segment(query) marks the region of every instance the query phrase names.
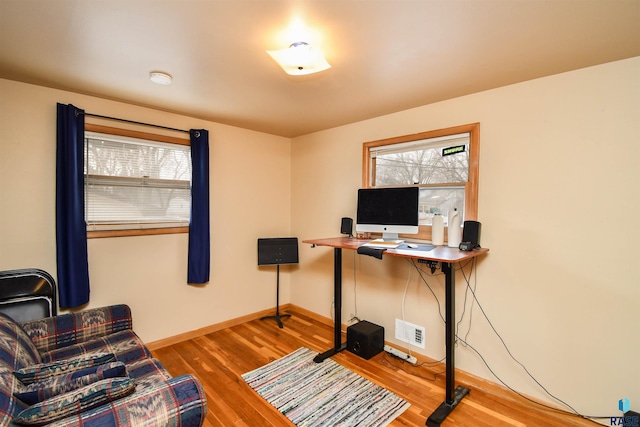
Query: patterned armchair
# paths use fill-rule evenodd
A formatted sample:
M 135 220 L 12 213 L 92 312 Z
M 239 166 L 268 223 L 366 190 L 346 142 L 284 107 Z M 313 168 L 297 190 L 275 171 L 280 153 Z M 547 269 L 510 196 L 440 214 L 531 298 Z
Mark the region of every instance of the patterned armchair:
M 43 425 L 59 427 L 94 426 L 202 426 L 207 410 L 205 394 L 198 379 L 191 375 L 184 375 L 172 378 L 159 361 L 154 358 L 133 330 L 130 308 L 124 304 L 106 307 L 19 323 L 0 312 L 0 427 L 20 425 Z

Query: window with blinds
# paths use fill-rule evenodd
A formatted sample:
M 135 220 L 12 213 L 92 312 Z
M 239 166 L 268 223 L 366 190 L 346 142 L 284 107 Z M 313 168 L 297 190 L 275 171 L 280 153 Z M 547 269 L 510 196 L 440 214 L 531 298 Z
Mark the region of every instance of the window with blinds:
M 442 214 L 445 222 L 449 211 L 455 208 L 460 211 L 465 220 L 477 220 L 477 190 L 479 143 L 479 123 L 383 140 L 364 143 L 363 187 L 383 187 L 416 186 L 420 188 L 419 197 L 419 220 L 420 230 L 419 237 L 430 239 L 432 219 L 435 214 Z
M 369 150 L 373 165 L 372 186 L 382 186 L 415 185 L 461 184 L 468 181 L 470 133 L 465 133 L 443 137 L 423 139 L 404 143 L 374 147 Z
M 189 226 L 191 197 L 190 191 L 191 171 L 190 146 L 110 134 L 86 131 L 85 136 L 85 215 L 88 231 L 151 229 Z

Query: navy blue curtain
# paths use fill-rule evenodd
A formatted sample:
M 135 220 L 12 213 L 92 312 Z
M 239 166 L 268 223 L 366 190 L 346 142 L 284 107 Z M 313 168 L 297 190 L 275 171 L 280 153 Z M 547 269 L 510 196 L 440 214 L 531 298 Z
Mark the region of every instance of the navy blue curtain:
M 201 284 L 209 282 L 210 272 L 210 215 L 209 192 L 209 138 L 207 130 L 190 130 L 192 168 L 191 201 L 191 212 L 188 245 L 188 284 Z
M 59 301 L 61 308 L 73 308 L 89 303 L 89 282 L 86 226 L 84 214 L 84 173 L 83 169 L 84 149 L 84 112 L 72 105 L 65 105 L 57 103 L 57 140 L 56 163 L 56 232 L 57 270 Z

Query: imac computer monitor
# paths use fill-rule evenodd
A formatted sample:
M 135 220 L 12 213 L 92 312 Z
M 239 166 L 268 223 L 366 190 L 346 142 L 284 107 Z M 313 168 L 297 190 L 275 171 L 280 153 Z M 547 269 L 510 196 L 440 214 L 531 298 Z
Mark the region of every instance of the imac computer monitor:
M 399 187 L 395 188 L 367 188 L 358 190 L 356 232 L 365 232 L 382 233 L 383 240 L 398 240 L 398 234 L 415 234 L 419 233 L 418 220 L 419 187 Z

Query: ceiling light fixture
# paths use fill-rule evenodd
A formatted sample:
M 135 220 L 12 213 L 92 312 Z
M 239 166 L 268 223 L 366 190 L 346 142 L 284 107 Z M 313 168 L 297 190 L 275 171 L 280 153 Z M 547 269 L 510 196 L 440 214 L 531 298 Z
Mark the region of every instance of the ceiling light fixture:
M 301 75 L 310 74 L 326 70 L 331 67 L 324 57 L 321 52 L 305 42 L 297 42 L 292 44 L 287 48 L 279 50 L 267 50 L 267 52 L 283 69 L 287 73 L 291 75 Z
M 157 71 L 153 71 L 151 72 L 150 73 L 150 80 L 154 83 L 162 85 L 170 85 L 172 81 L 172 77 L 170 74 L 162 72 Z

